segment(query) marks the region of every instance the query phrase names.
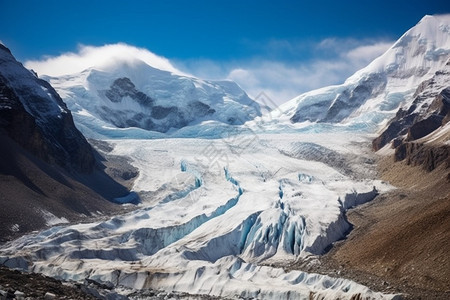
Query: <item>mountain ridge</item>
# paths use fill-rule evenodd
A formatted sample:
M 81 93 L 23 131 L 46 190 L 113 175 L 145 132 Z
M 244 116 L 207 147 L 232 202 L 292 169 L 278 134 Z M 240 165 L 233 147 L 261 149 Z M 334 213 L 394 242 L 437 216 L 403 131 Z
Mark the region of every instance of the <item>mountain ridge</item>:
M 10 50 L 0 44 L 0 203 L 2 207 L 0 214 L 2 225 L 0 229 L 0 240 L 9 239 L 13 237 L 60 223 L 77 222 L 91 218 L 98 214 L 118 213 L 123 209 L 112 202 L 114 198 L 126 196 L 130 192 L 104 172 L 105 167 L 100 154 L 93 148 L 75 126 L 70 112 L 62 100 L 49 83 L 36 77 L 34 73 L 24 68 L 22 64 L 16 61 Z
M 95 164 L 94 154 L 92 148 L 75 126 L 70 112 L 62 100 L 49 83 L 36 77 L 36 75 L 26 69 L 16 60 L 5 46 L 0 45 L 0 99 L 0 113 L 2 128 L 12 139 L 39 157 L 48 162 L 57 164 L 69 171 L 73 169 L 81 172 L 88 173 L 92 171 Z
M 156 137 L 160 133 L 172 134 L 179 129 L 200 126 L 205 122 L 213 122 L 219 126 L 228 125 L 240 125 L 262 114 L 259 105 L 254 101 L 235 83 L 231 81 L 209 81 L 154 68 L 143 61 L 126 56 L 117 59 L 113 64 L 101 67 L 93 66 L 79 73 L 56 77 L 40 76 L 50 82 L 62 96 L 74 115 L 81 130 L 89 136 L 108 136 L 108 128 L 120 128 L 127 131 L 131 136 L 135 131 L 137 136 L 152 134 L 139 129 L 155 132 Z M 126 80 L 128 83 L 119 88 L 118 83 L 124 84 Z M 128 91 L 123 90 L 124 86 Z
M 414 93 L 417 86 L 423 81 L 431 78 L 447 62 L 450 52 L 450 15 L 440 15 L 438 16 L 426 16 L 415 26 L 409 30 L 393 44 L 391 48 L 367 66 L 351 76 L 341 85 L 331 86 L 308 92 L 298 96 L 279 107 L 282 112 L 280 118 L 293 123 L 298 123 L 307 121 L 314 122 L 337 123 L 349 124 L 354 123 L 372 123 L 377 126 L 383 126 L 382 122 L 387 118 L 394 115 L 399 106 L 406 105 L 411 102 L 410 98 Z

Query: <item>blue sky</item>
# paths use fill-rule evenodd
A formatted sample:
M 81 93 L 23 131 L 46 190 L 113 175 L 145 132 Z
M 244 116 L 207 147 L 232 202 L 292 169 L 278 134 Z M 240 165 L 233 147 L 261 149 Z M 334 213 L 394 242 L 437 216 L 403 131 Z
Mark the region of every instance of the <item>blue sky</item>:
M 379 55 L 408 29 L 416 24 L 425 14 L 450 13 L 450 4 L 445 0 L 373 1 L 319 1 L 139 1 L 91 0 L 68 1 L 0 0 L 0 40 L 12 50 L 17 59 L 23 61 L 38 60 L 80 50 L 80 45 L 99 46 L 107 44 L 124 43 L 148 50 L 171 61 L 178 69 L 203 78 L 219 79 L 228 78 L 236 81 L 253 96 L 263 90 L 279 103 L 310 89 L 340 82 Z

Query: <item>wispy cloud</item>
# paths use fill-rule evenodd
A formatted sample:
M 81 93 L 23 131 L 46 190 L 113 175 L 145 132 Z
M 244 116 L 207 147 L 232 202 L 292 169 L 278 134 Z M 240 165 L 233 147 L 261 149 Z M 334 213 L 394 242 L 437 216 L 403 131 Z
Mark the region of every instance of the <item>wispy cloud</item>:
M 118 60 L 127 61 L 131 62 L 137 59 L 143 61 L 149 65 L 156 68 L 180 74 L 184 74 L 174 67 L 168 59 L 157 55 L 146 49 L 136 47 L 120 43 L 101 46 L 100 47 L 80 45 L 77 52 L 70 52 L 54 57 L 45 57 L 41 60 L 27 61 L 25 66 L 36 71 L 40 74 L 55 76 L 78 73 L 90 67 L 107 67 Z
M 202 60 L 186 62 L 176 62 L 180 68 L 201 77 L 214 79 L 227 78 L 237 82 L 250 96 L 255 97 L 261 92 L 265 92 L 276 103 L 280 104 L 304 92 L 330 85 L 343 83 L 347 78 L 360 69 L 366 66 L 374 59 L 382 54 L 392 45 L 393 41 L 362 40 L 329 38 L 315 43 L 296 42 L 292 43 L 284 40 L 272 40 L 265 46 L 269 58 L 259 57 L 244 61 L 215 62 Z M 307 59 L 303 58 L 304 52 L 310 52 Z M 289 55 L 289 59 L 285 59 L 279 54 Z
M 363 45 L 355 48 L 350 51 L 345 55 L 349 60 L 362 63 L 363 64 L 367 64 L 382 53 L 384 53 L 387 49 L 393 45 L 393 42 L 378 42 L 373 44 L 367 45 Z

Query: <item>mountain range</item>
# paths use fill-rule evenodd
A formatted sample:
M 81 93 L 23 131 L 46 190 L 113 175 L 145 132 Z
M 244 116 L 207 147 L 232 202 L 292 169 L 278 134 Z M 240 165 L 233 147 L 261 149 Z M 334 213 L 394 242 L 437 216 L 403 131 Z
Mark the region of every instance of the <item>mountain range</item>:
M 298 96 L 267 114 L 234 82 L 204 80 L 156 67 L 134 57 L 122 56 L 106 64 L 94 65 L 80 72 L 58 76 L 38 75 L 22 66 L 5 46 L 0 46 L 0 133 L 2 155 L 0 163 L 3 239 L 20 236 L 0 247 L 0 264 L 67 280 L 91 280 L 115 290 L 116 295 L 141 297 L 149 289 L 223 297 L 324 299 L 397 299 L 402 292 L 414 296 L 448 297 L 449 259 L 440 249 L 448 249 L 450 198 L 450 15 L 427 16 L 409 30 L 382 55 L 339 85 L 321 88 Z M 377 286 L 373 280 L 359 284 L 361 273 L 388 279 L 405 290 Z M 365 230 L 358 235 L 349 235 L 353 222 Z M 105 214 L 116 214 L 110 218 L 97 218 L 81 225 L 76 222 Z M 416 246 L 421 249 L 411 258 L 408 251 Z M 352 280 L 340 278 L 341 270 L 348 273 Z M 330 274 L 324 266 L 340 270 Z M 370 216 L 373 224 L 357 215 Z M 49 228 L 23 236 L 31 230 Z M 337 243 L 347 236 L 348 242 Z

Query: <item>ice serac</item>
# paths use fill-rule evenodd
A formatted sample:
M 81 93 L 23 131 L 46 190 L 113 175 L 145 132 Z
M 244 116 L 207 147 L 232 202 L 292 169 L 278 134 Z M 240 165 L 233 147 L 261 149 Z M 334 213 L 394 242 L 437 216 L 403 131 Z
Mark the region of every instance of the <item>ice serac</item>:
M 47 162 L 54 163 L 69 170 L 73 169 L 77 171 L 86 172 L 92 171 L 95 161 L 92 149 L 84 137 L 75 126 L 70 112 L 60 97 L 48 82 L 38 78 L 34 73 L 24 68 L 22 64 L 16 61 L 9 49 L 0 44 L 0 126 L 10 138 L 35 155 Z
M 237 84 L 231 81 L 208 81 L 155 68 L 136 58 L 123 56 L 115 59 L 115 63 L 104 66 L 94 66 L 80 73 L 54 77 L 42 76 L 55 87 L 74 114 L 74 118 L 85 135 L 97 137 L 116 137 L 117 131 L 113 132 L 113 128 L 120 128 L 126 132 L 126 138 L 148 136 L 148 131 L 171 134 L 178 129 L 210 121 L 215 124 L 238 125 L 261 115 L 259 104 L 250 99 L 247 95 Z
M 349 124 L 354 123 L 365 124 L 365 126 L 375 130 L 388 117 L 393 116 L 398 108 L 405 105 L 409 106 L 412 96 L 421 82 L 431 79 L 447 62 L 450 56 L 450 15 L 437 15 L 435 16 L 426 16 L 414 27 L 405 33 L 392 47 L 366 67 L 359 71 L 349 78 L 341 85 L 328 87 L 303 94 L 293 99 L 288 104 L 284 105 L 285 117 L 295 124 L 307 121 L 314 122 L 339 123 Z

